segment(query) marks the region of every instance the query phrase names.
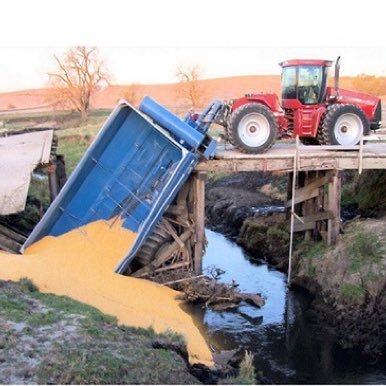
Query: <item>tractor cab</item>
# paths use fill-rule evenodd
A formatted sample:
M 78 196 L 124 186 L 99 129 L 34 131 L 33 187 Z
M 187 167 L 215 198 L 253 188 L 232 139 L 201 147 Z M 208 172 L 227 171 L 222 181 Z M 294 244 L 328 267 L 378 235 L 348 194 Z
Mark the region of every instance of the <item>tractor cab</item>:
M 327 89 L 328 71 L 332 65 L 332 61 L 320 60 L 288 60 L 280 63 L 282 70 L 282 107 L 285 109 L 297 108 L 305 106 L 319 105 L 325 101 Z

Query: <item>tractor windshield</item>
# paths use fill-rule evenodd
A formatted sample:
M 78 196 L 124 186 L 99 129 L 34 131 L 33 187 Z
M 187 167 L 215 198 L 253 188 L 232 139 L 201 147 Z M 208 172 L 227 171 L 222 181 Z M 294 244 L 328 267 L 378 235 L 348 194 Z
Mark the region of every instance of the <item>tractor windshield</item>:
M 320 103 L 325 94 L 325 90 L 326 78 L 323 73 L 323 66 L 292 66 L 288 67 L 284 67 L 282 74 L 282 99 L 298 99 L 302 104 L 307 105 L 317 104 Z

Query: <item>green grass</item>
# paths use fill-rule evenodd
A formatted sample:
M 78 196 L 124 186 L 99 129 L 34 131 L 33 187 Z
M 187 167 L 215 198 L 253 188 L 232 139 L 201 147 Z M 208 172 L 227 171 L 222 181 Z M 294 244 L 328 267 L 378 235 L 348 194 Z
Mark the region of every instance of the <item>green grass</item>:
M 378 235 L 362 230 L 359 230 L 354 233 L 353 241 L 347 246 L 347 251 L 350 258 L 350 270 L 352 273 L 357 272 L 364 266 L 371 265 L 372 263 L 376 263 L 380 262 L 383 258 L 385 251 L 382 243 L 378 236 Z
M 112 323 L 116 323 L 116 319 L 115 317 L 104 314 L 95 308 L 86 304 L 81 303 L 74 300 L 68 297 L 64 296 L 59 296 L 51 294 L 43 294 L 39 292 L 34 292 L 30 295 L 34 298 L 38 300 L 47 307 L 55 310 L 69 314 L 81 314 L 86 318 L 84 319 L 94 323 L 99 322 Z
M 29 306 L 25 299 L 17 299 L 10 297 L 5 294 L 0 294 L 0 317 L 6 318 L 15 322 L 21 322 L 25 320 L 28 314 Z
M 42 207 L 45 211 L 48 207 L 50 203 L 50 195 L 49 190 L 47 173 L 43 172 L 41 175 L 47 177 L 43 179 L 41 179 L 37 178 L 33 176 L 32 175 L 31 182 L 29 188 L 28 195 L 30 199 L 35 199 L 41 202 L 42 206 Z
M 316 259 L 321 259 L 327 252 L 330 249 L 324 241 L 315 242 L 313 241 L 306 241 L 302 240 L 299 244 L 297 248 L 299 254 L 304 263 L 305 261 L 307 274 L 310 276 L 315 276 L 316 270 L 313 262 Z
M 46 112 L 13 113 L 0 116 L 4 126 L 4 131 L 9 130 L 16 130 L 23 129 L 27 127 L 33 127 L 37 125 L 44 125 L 67 129 L 68 128 L 79 127 L 81 124 L 81 117 L 79 112 L 61 111 L 48 111 Z M 90 111 L 87 123 L 93 125 L 105 120 L 111 112 L 111 109 L 99 109 Z
M 342 208 L 355 207 L 357 206 L 357 199 L 356 195 L 353 191 L 353 189 L 352 185 L 348 184 L 342 186 L 341 203 Z
M 69 142 L 64 139 L 59 141 L 58 148 L 57 152 L 64 155 L 65 158 L 67 176 L 70 176 L 76 166 L 79 162 L 89 145 L 84 143 L 75 143 Z
M 343 283 L 340 288 L 340 293 L 339 295 L 341 300 L 346 303 L 363 304 L 363 303 L 365 299 L 366 292 L 364 288 L 360 285 L 358 285 L 347 283 Z
M 134 351 L 132 344 L 119 345 L 104 344 L 97 340 L 74 345 L 58 345 L 56 354 L 46 360 L 38 369 L 38 375 L 40 383 L 73 384 L 155 384 L 174 383 L 178 383 L 180 369 L 183 364 L 174 353 L 164 350 L 155 350 L 150 347 L 135 347 Z
M 253 364 L 253 354 L 247 351 L 245 351 L 244 357 L 240 364 L 239 368 L 239 372 L 237 376 L 227 378 L 225 384 L 247 385 L 251 385 L 256 384 L 255 368 Z
M 357 178 L 348 181 L 348 182 L 343 189 L 342 202 L 342 206 L 350 205 L 357 208 L 362 216 L 367 217 L 380 217 L 386 214 L 386 170 L 366 170 Z
M 28 317 L 26 320 L 30 327 L 37 327 L 42 326 L 51 325 L 57 322 L 61 319 L 61 315 L 59 312 L 51 310 L 46 311 L 48 312 L 35 313 Z
M 21 290 L 22 291 L 26 293 L 34 292 L 38 292 L 38 287 L 29 279 L 25 277 L 23 278 L 21 278 L 18 282 L 18 284 Z

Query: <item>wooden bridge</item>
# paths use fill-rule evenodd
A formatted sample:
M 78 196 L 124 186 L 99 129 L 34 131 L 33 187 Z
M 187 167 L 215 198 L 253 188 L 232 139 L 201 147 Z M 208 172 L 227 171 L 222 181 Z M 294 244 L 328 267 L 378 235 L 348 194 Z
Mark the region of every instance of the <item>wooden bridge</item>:
M 297 159 L 297 171 L 343 170 L 350 169 L 356 169 L 360 171 L 364 169 L 386 169 L 386 143 L 378 143 L 373 142 L 362 145 L 352 146 L 307 146 L 301 145 L 296 148 L 296 144 L 285 143 L 275 144 L 268 152 L 261 154 L 246 154 L 234 149 L 231 145 L 220 147 L 213 160 L 202 161 L 196 168 L 197 171 L 212 172 L 265 171 L 275 171 L 292 172 L 294 167 L 294 160 Z
M 291 243 L 289 255 L 292 256 L 292 240 L 294 232 L 305 232 L 305 239 L 311 239 L 315 231 L 330 244 L 335 243 L 339 235 L 341 226 L 340 211 L 341 187 L 341 170 L 358 170 L 358 174 L 367 169 L 386 169 L 386 144 L 383 137 L 373 136 L 365 145 L 362 140 L 359 146 L 307 146 L 299 144 L 298 140 L 294 143 L 279 143 L 273 146 L 268 152 L 261 154 L 245 154 L 238 151 L 229 145 L 220 147 L 214 159 L 201 161 L 196 168 L 196 172 L 191 182 L 196 204 L 193 215 L 195 226 L 196 241 L 194 251 L 194 264 L 196 273 L 200 273 L 202 268 L 202 255 L 204 239 L 205 214 L 204 210 L 205 194 L 205 177 L 208 172 L 277 172 L 288 173 L 289 178 L 286 207 L 290 208 L 291 218 Z

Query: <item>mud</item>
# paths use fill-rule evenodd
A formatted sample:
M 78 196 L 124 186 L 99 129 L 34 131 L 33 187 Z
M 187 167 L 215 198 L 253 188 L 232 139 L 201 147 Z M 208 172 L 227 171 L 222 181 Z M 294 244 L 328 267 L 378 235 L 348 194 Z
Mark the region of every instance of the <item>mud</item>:
M 285 269 L 285 257 L 288 253 L 288 226 L 285 213 L 283 213 L 283 205 L 287 180 L 285 176 L 276 176 L 271 173 L 253 172 L 255 173 L 239 173 L 217 180 L 209 180 L 206 185 L 206 226 L 210 229 L 222 233 L 243 247 L 253 256 L 264 259 L 281 269 Z

